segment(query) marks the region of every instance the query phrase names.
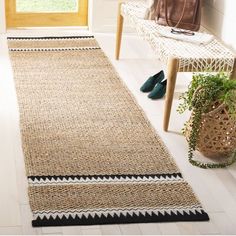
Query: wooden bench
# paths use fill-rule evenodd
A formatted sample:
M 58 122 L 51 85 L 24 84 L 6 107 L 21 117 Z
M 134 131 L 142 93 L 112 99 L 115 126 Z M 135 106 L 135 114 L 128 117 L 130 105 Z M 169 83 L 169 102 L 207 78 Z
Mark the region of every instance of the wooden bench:
M 169 122 L 177 75 L 178 72 L 222 72 L 222 71 L 230 73 L 232 78 L 236 78 L 236 61 L 234 53 L 226 47 L 218 40 L 215 37 L 212 41 L 205 45 L 181 41 L 161 36 L 159 33 L 163 26 L 156 24 L 155 21 L 150 20 L 146 20 L 140 17 L 140 12 L 144 12 L 146 8 L 143 2 L 124 2 L 120 1 L 119 6 L 117 27 L 116 54 L 116 58 L 118 61 L 120 54 L 121 41 L 122 35 L 124 18 L 129 20 L 141 37 L 145 40 L 149 42 L 161 61 L 167 64 L 167 91 L 165 101 L 165 107 L 163 127 L 165 131 L 168 131 Z

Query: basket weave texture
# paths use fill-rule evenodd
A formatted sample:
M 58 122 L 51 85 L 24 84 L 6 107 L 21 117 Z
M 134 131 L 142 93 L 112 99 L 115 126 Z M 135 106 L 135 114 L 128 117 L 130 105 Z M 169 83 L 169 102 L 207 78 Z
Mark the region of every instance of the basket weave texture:
M 236 149 L 236 120 L 230 116 L 227 108 L 224 104 L 220 104 L 217 102 L 211 107 L 214 109 L 209 112 L 202 115 L 199 133 L 196 148 L 199 151 L 205 156 L 210 158 L 229 157 Z M 185 134 L 188 141 L 190 135 L 191 129 L 191 124 L 193 119 L 192 115 L 187 125 Z

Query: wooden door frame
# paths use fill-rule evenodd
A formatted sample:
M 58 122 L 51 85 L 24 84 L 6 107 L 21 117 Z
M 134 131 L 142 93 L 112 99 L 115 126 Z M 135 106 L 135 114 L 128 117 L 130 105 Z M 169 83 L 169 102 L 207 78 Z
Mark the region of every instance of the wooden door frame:
M 5 9 L 5 0 L 0 0 L 0 34 L 3 33 L 7 32 L 6 31 L 6 24 Z
M 16 0 L 5 0 L 6 20 L 6 22 L 7 28 L 20 27 L 33 27 L 56 26 L 87 26 L 88 24 L 88 0 L 79 0 L 79 16 L 78 13 L 17 13 L 16 10 Z M 58 25 L 58 22 L 60 22 L 60 25 Z

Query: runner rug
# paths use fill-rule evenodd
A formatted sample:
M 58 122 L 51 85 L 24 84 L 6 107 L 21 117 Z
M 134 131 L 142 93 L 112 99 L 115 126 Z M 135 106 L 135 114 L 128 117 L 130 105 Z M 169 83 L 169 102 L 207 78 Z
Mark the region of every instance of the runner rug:
M 29 186 L 28 191 L 30 204 L 33 214 L 33 226 L 47 226 L 153 222 L 186 221 L 204 221 L 209 219 L 188 183 L 184 181 L 178 168 L 163 143 L 150 124 L 128 90 L 122 82 L 106 56 L 92 36 L 73 37 L 15 38 L 8 38 L 9 51 L 14 71 L 15 83 L 19 106 L 22 143 Z

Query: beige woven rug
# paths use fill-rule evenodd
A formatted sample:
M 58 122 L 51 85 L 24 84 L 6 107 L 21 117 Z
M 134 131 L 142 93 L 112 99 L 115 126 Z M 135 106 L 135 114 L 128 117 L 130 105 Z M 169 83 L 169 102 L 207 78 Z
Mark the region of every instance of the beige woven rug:
M 209 219 L 190 187 L 183 179 L 175 163 L 158 135 L 154 131 L 129 92 L 122 83 L 111 64 L 92 36 L 86 37 L 46 38 L 8 38 L 9 48 L 14 74 L 20 113 L 20 122 L 22 141 L 29 187 L 28 193 L 33 216 L 33 226 L 128 223 L 141 222 L 186 221 L 201 221 Z

